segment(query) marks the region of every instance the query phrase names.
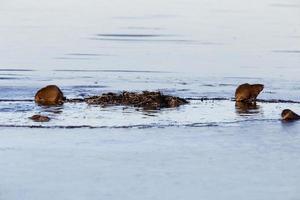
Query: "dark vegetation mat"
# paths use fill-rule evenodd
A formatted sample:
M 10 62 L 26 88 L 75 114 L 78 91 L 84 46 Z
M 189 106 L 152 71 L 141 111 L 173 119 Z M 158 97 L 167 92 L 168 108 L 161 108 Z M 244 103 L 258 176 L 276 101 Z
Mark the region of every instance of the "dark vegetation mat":
M 188 101 L 182 98 L 172 96 L 168 95 L 164 95 L 160 92 L 156 92 L 144 91 L 142 93 L 130 92 L 125 91 L 121 93 L 106 93 L 99 96 L 94 96 L 86 98 L 85 97 L 85 102 L 91 105 L 100 105 L 104 106 L 117 105 L 123 105 L 128 106 L 141 107 L 145 109 L 150 109 L 171 108 L 178 107 L 181 105 L 187 104 L 189 102 Z

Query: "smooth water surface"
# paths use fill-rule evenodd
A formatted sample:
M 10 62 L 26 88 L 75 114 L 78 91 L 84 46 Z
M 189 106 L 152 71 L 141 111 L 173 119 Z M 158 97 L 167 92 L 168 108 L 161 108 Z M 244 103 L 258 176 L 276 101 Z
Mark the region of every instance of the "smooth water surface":
M 261 200 L 270 199 L 279 200 L 284 199 L 295 200 L 299 198 L 299 191 L 300 177 L 299 173 L 300 162 L 299 158 L 300 148 L 299 123 L 293 124 L 283 124 L 279 122 L 269 122 L 259 123 L 251 122 L 238 126 L 185 128 L 117 129 L 54 129 L 40 129 L 6 128 L 0 130 L 0 178 L 0 199 L 43 199 L 47 200 L 58 199 L 102 199 L 106 200 L 117 199 L 156 199 L 160 200 L 171 199 L 183 200 L 188 199 L 254 199 Z
M 0 67 L 11 69 L 30 69 L 47 70 L 51 69 L 85 70 L 89 69 L 120 70 L 144 70 L 192 72 L 196 75 L 240 76 L 245 77 L 277 77 L 297 78 L 299 73 L 300 4 L 298 0 L 259 0 L 247 1 L 230 0 L 226 1 L 210 0 L 164 0 L 144 1 L 132 0 L 128 1 L 118 0 L 105 1 L 101 0 L 63 0 L 59 1 L 33 0 L 26 1 L 20 0 L 1 1 L 0 14 L 0 50 L 1 56 Z

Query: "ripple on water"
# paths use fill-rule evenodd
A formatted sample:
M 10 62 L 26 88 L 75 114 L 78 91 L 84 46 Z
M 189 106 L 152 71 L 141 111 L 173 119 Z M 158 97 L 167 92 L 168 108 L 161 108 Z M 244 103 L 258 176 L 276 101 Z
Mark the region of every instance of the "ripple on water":
M 22 78 L 12 77 L 0 77 L 0 80 L 11 80 L 20 79 Z
M 300 8 L 300 4 L 291 4 L 277 3 L 271 3 L 273 4 L 269 4 L 269 6 L 274 7 L 289 8 L 297 8 L 295 9 Z
M 188 39 L 185 39 L 181 36 L 173 34 L 137 34 L 117 33 L 112 33 L 108 34 L 96 34 L 96 37 L 92 37 L 89 39 L 94 40 L 110 41 L 123 42 L 167 42 L 177 44 L 183 43 L 186 44 L 210 45 L 219 45 L 223 44 L 218 42 L 204 41 L 200 41 Z
M 0 126 L 30 127 L 61 128 L 152 128 L 161 128 L 174 126 L 177 127 L 220 126 L 230 126 L 236 124 L 242 125 L 245 122 L 253 121 L 257 122 L 272 121 L 279 121 L 281 110 L 289 107 L 297 112 L 298 108 L 298 104 L 276 103 L 267 103 L 259 102 L 249 105 L 237 105 L 234 101 L 226 100 L 191 100 L 190 104 L 182 106 L 178 108 L 173 108 L 157 110 L 146 110 L 139 108 L 124 106 L 111 106 L 103 107 L 95 105 L 91 106 L 84 103 L 66 103 L 62 106 L 54 107 L 38 106 L 31 102 L 0 102 L 0 111 L 1 115 L 0 122 Z M 36 123 L 27 118 L 35 114 L 40 114 L 49 116 L 52 121 L 45 123 Z
M 119 37 L 123 38 L 121 37 L 130 38 L 146 38 L 161 37 L 166 37 L 175 36 L 170 34 L 171 35 L 157 34 L 97 34 L 97 36 L 104 37 Z
M 99 72 L 116 73 L 170 73 L 172 72 L 164 71 L 158 71 L 152 70 L 154 71 L 148 70 L 104 70 L 106 69 L 102 70 L 88 70 L 90 69 L 82 70 L 75 70 L 65 69 L 62 69 L 58 70 L 54 70 L 52 71 L 63 72 L 84 72 L 88 73 L 95 72 Z
M 272 52 L 276 53 L 280 53 L 295 54 L 299 54 L 300 52 L 300 50 L 274 50 Z
M 2 69 L 4 68 L 0 69 L 1 72 L 31 72 L 36 70 L 26 69 Z

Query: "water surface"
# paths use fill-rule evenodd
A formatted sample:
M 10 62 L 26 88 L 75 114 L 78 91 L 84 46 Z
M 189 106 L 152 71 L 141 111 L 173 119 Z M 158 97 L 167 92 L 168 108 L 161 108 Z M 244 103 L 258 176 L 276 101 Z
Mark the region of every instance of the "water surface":
M 300 67 L 300 4 L 298 0 L 255 0 L 251 1 L 181 0 L 124 1 L 120 0 L 63 0 L 57 1 L 35 0 L 9 0 L 0 3 L 0 160 L 0 199 L 148 199 L 299 199 L 299 122 L 285 123 L 280 120 L 281 109 L 288 108 L 300 113 Z M 84 103 L 66 103 L 62 106 L 54 107 L 37 106 L 33 101 L 35 91 L 48 84 L 58 84 L 67 98 L 81 98 L 111 92 L 154 90 L 188 99 L 191 103 L 177 108 L 152 111 L 123 106 L 111 107 L 90 106 Z M 265 88 L 256 104 L 248 105 L 237 104 L 232 100 L 236 86 L 245 82 L 265 84 Z M 35 114 L 48 115 L 52 120 L 48 123 L 35 123 L 28 118 Z

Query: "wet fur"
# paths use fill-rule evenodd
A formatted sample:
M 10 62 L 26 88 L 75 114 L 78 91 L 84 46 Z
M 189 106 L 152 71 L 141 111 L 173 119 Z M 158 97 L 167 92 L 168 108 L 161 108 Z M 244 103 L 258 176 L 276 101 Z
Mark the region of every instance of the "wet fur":
M 286 121 L 299 120 L 300 118 L 300 116 L 291 110 L 290 109 L 286 109 L 282 111 L 281 115 L 282 119 Z
M 240 85 L 236 90 L 235 95 L 236 101 L 241 102 L 250 102 L 255 101 L 257 97 L 264 88 L 264 85 L 260 84 L 253 84 L 251 85 L 247 83 Z
M 63 103 L 65 99 L 61 90 L 55 85 L 50 85 L 41 89 L 36 93 L 35 97 L 35 101 L 37 104 L 44 105 L 58 105 L 63 104 Z

